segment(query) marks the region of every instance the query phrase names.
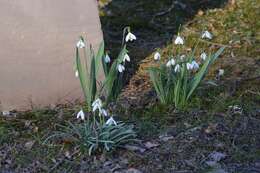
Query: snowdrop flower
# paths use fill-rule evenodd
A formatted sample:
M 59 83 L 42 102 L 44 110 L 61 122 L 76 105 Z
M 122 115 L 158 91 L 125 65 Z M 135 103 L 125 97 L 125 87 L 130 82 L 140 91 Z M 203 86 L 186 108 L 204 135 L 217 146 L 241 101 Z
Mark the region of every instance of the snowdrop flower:
M 154 60 L 158 61 L 159 59 L 160 61 L 161 56 L 159 52 L 156 52 L 154 55 Z
M 77 69 L 75 72 L 75 77 L 78 78 L 79 77 L 79 73 Z
M 192 70 L 193 69 L 193 65 L 191 63 L 187 63 L 186 66 L 187 70 Z
M 209 31 L 204 31 L 202 34 L 201 38 L 202 38 L 205 39 L 203 38 L 212 39 L 213 36 L 212 35 Z
M 200 56 L 200 57 L 204 62 L 206 60 L 207 56 L 207 55 L 204 51 Z
M 174 42 L 176 45 L 183 45 L 184 43 L 184 41 L 182 37 L 178 36 L 177 37 Z
M 192 68 L 196 70 L 199 68 L 199 65 L 194 59 L 191 64 L 192 64 Z
M 111 60 L 108 54 L 106 54 L 106 56 L 104 58 L 105 63 L 110 63 L 111 61 Z
M 80 48 L 85 48 L 85 44 L 83 40 L 81 38 L 77 43 L 76 45 L 78 49 L 79 48 L 82 49 Z
M 120 73 L 122 73 L 125 69 L 125 67 L 121 64 L 119 64 L 117 68 Z
M 100 114 L 106 117 L 107 115 L 108 117 L 108 113 L 105 109 L 101 109 L 101 110 Z
M 136 40 L 136 36 L 130 32 L 129 31 L 125 39 L 126 42 Z
M 92 104 L 92 111 L 95 112 L 98 108 L 101 113 L 102 102 L 99 98 L 95 100 Z
M 127 61 L 130 62 L 130 58 L 128 54 L 127 53 L 124 55 L 123 62 Z
M 181 65 L 177 64 L 174 69 L 174 71 L 175 73 L 180 72 L 180 66 Z
M 117 125 L 117 122 L 112 118 L 114 117 L 110 117 L 106 122 L 106 125 Z
M 185 59 L 186 55 L 181 55 L 180 58 L 181 62 L 182 61 Z
M 176 65 L 175 64 L 175 60 L 174 59 L 170 59 L 167 63 L 166 66 L 168 67 Z
M 219 69 L 218 72 L 218 76 L 223 76 L 224 74 L 224 69 Z
M 85 120 L 85 115 L 82 109 L 77 113 L 77 119 L 81 118 L 81 120 Z

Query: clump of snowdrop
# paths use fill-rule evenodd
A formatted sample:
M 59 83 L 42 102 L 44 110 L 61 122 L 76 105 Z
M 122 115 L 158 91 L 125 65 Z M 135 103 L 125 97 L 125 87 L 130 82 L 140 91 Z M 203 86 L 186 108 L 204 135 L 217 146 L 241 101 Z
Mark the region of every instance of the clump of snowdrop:
M 123 73 L 126 69 L 126 63 L 130 61 L 130 57 L 128 54 L 127 43 L 136 40 L 136 36 L 131 32 L 129 27 L 124 28 L 124 37 L 122 40 L 122 48 L 117 58 L 112 61 L 108 54 L 105 53 L 104 42 L 101 43 L 96 55 L 91 45 L 87 46 L 82 36 L 76 44 L 76 54 L 74 71 L 77 78 L 79 78 L 86 104 L 85 110 L 81 109 L 76 115 L 76 119 L 83 120 L 76 124 L 70 122 L 59 131 L 55 134 L 48 137 L 44 142 L 49 142 L 50 140 L 58 138 L 58 140 L 65 139 L 63 140 L 71 139 L 76 144 L 80 146 L 84 152 L 86 149 L 90 155 L 95 152 L 106 150 L 109 151 L 135 140 L 136 134 L 133 129 L 133 125 L 129 125 L 115 120 L 115 117 L 108 111 L 107 106 L 112 102 L 116 100 L 122 89 L 122 85 L 124 77 Z M 98 75 L 103 71 L 105 75 L 105 81 L 99 81 Z M 88 49 L 89 54 L 83 54 L 83 59 L 82 57 L 80 49 Z
M 200 63 L 197 59 L 196 54 L 197 50 L 190 51 L 188 54 L 185 54 L 184 46 L 184 39 L 179 34 L 174 41 L 174 44 L 177 45 L 176 54 L 174 55 L 170 55 L 170 57 L 176 57 L 175 59 L 171 58 L 165 63 L 161 61 L 154 67 L 148 69 L 151 81 L 159 99 L 162 104 L 174 104 L 176 108 L 181 109 L 185 109 L 197 88 L 201 82 L 204 78 L 207 72 L 209 67 L 219 56 L 224 50 L 224 47 L 220 48 L 216 53 L 212 53 L 208 55 L 204 52 L 201 53 L 199 57 L 201 59 Z M 212 39 L 212 34 L 207 31 L 204 31 L 201 38 Z M 154 59 L 157 60 L 161 59 L 161 55 L 157 52 L 154 55 Z M 202 40 L 198 39 L 199 43 Z
M 207 39 L 211 40 L 213 37 L 213 36 L 210 32 L 206 30 L 207 31 L 203 31 L 201 37 L 203 39 Z

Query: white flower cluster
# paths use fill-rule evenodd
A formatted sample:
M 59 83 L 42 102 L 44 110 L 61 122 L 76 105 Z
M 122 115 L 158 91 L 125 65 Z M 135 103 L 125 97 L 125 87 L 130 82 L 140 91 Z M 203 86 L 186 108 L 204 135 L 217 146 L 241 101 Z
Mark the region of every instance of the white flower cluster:
M 179 73 L 181 69 L 181 65 L 176 63 L 176 60 L 172 58 L 166 63 L 167 68 L 168 67 L 174 67 L 174 72 Z M 199 69 L 199 64 L 194 60 L 191 62 L 185 63 L 187 70 L 195 70 Z M 179 35 L 178 35 L 174 41 L 174 44 L 177 45 L 183 45 L 184 43 L 184 38 Z M 201 37 L 204 38 L 208 39 L 212 39 L 213 36 L 212 35 L 209 31 L 204 31 Z M 154 59 L 155 61 L 159 61 L 161 58 L 161 56 L 159 52 L 156 52 L 154 55 Z M 206 53 L 204 52 L 202 52 L 200 56 L 201 60 L 205 61 L 207 58 L 208 57 Z M 184 61 L 185 55 L 181 55 L 180 58 L 181 61 Z
M 109 115 L 107 111 L 103 108 L 103 105 L 101 99 L 100 100 L 99 98 L 95 100 L 92 104 L 92 111 L 94 114 L 97 110 L 98 111 L 99 115 L 100 116 L 108 117 Z M 81 109 L 77 114 L 77 119 L 85 120 L 85 114 L 83 110 Z M 113 116 L 110 116 L 110 117 L 106 122 L 105 124 L 110 125 L 117 125 L 117 123 L 113 118 Z

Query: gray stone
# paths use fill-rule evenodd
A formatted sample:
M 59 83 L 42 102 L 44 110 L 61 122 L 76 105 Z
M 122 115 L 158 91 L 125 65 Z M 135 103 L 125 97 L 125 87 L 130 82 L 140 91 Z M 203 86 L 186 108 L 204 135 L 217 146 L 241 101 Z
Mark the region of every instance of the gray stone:
M 102 35 L 96 0 L 24 0 L 0 0 L 0 62 L 1 66 L 0 71 L 0 111 L 6 111 L 14 109 L 24 110 L 32 108 L 67 103 L 83 97 L 82 95 L 78 79 L 75 77 L 75 73 L 73 67 L 75 52 L 75 46 L 80 35 L 86 37 L 88 42 L 97 47 L 102 40 Z M 101 73 L 99 79 L 103 77 Z

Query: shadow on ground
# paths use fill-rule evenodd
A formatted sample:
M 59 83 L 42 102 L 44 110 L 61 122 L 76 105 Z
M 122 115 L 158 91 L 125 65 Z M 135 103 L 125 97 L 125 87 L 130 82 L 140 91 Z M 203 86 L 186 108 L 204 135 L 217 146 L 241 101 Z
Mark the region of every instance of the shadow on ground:
M 134 74 L 139 62 L 150 54 L 155 51 L 156 48 L 161 48 L 170 43 L 174 35 L 177 33 L 180 26 L 185 24 L 192 20 L 197 13 L 203 13 L 204 10 L 224 7 L 228 0 L 163 0 L 151 1 L 153 0 L 112 0 L 101 4 L 100 11 L 101 20 L 106 46 L 110 50 L 113 57 L 116 56 L 121 43 L 122 31 L 125 26 L 130 26 L 138 38 L 136 42 L 131 45 L 130 52 L 133 62 L 130 69 L 130 74 Z

